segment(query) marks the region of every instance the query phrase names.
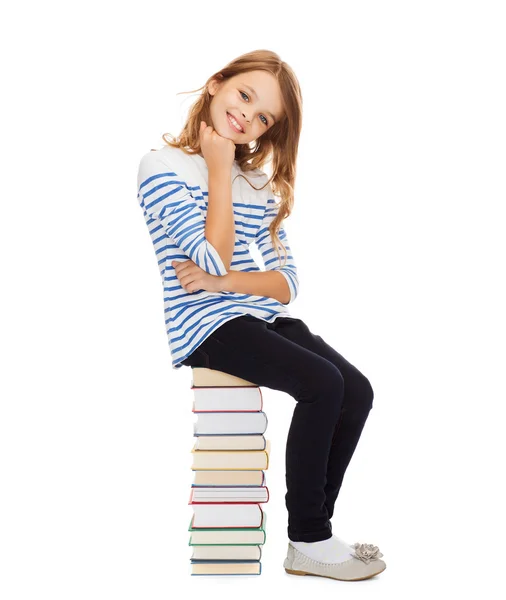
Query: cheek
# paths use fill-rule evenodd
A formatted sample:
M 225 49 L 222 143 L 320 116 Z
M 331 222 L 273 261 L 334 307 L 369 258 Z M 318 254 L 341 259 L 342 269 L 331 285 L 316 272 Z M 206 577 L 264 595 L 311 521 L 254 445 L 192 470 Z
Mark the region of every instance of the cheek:
M 236 96 L 234 92 L 231 92 L 221 97 L 221 104 L 225 110 L 232 108 L 240 109 L 240 99 Z

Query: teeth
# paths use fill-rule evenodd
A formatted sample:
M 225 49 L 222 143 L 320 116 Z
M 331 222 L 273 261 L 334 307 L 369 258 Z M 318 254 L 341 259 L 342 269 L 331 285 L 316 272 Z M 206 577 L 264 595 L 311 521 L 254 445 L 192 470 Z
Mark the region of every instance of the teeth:
M 231 121 L 234 125 L 236 127 L 241 131 L 243 131 L 241 127 L 237 121 L 231 116 L 233 115 L 228 114 L 228 116 Z

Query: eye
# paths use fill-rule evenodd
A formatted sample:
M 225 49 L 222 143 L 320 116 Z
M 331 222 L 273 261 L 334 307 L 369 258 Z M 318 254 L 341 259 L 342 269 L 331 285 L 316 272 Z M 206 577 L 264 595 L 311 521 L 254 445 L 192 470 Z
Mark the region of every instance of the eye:
M 265 123 L 263 120 L 262 122 L 266 125 L 268 125 L 268 120 L 264 115 L 260 115 L 265 119 Z M 245 92 L 241 91 L 240 90 L 240 94 L 249 98 L 249 97 Z

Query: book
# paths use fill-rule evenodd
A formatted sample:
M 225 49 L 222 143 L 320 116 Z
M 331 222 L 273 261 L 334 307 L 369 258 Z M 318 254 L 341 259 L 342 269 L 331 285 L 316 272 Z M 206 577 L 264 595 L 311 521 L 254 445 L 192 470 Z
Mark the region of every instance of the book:
M 191 575 L 261 575 L 261 562 L 259 561 L 246 562 L 242 561 L 206 561 L 201 562 L 191 561 Z
M 236 411 L 246 412 L 247 411 L 261 411 L 263 406 L 263 400 L 260 388 L 251 386 L 237 387 L 201 387 L 193 386 L 194 398 L 192 409 L 193 412 L 213 412 Z
M 217 435 L 229 434 L 233 435 L 246 434 L 264 434 L 268 424 L 266 412 L 261 411 L 253 412 L 208 412 L 194 413 L 197 418 L 194 424 L 194 434 L 205 435 Z
M 192 545 L 193 552 L 191 558 L 192 561 L 207 560 L 235 560 L 242 561 L 261 560 L 262 554 L 261 545 L 212 545 L 202 546 Z
M 189 503 L 210 502 L 224 503 L 229 502 L 246 502 L 244 503 L 256 502 L 260 503 L 267 502 L 269 498 L 269 492 L 266 486 L 259 487 L 259 486 L 252 487 L 245 486 L 235 487 L 229 486 L 225 487 L 215 486 L 202 486 L 198 488 L 191 488 Z
M 255 528 L 260 526 L 262 522 L 262 509 L 259 503 L 190 503 L 194 513 L 192 525 L 195 528 L 232 528 L 236 527 L 247 528 Z
M 245 471 L 243 470 L 234 470 L 193 470 L 193 478 L 192 487 L 201 486 L 210 486 L 214 485 L 221 486 L 258 486 L 265 485 L 266 477 L 264 471 L 254 470 Z
M 234 470 L 267 470 L 269 464 L 270 444 L 270 440 L 266 440 L 266 450 L 235 450 L 231 451 L 223 450 L 218 450 L 214 451 L 208 450 L 197 450 L 195 446 L 191 449 L 192 461 L 191 470 L 225 470 L 229 469 Z
M 227 434 L 229 435 L 196 435 L 195 449 L 200 450 L 264 450 L 266 447 L 266 440 L 263 434 L 237 435 Z
M 217 387 L 221 388 L 226 387 L 259 387 L 257 384 L 233 375 L 224 372 L 203 367 L 191 367 L 192 377 L 192 387 Z

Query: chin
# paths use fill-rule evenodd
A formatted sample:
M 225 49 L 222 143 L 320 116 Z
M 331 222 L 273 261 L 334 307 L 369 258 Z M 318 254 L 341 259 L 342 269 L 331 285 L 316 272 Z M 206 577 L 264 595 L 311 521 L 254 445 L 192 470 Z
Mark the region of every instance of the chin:
M 223 137 L 231 140 L 235 142 L 234 135 L 228 131 L 227 131 L 224 133 L 223 134 L 220 130 L 216 129 L 216 130 L 219 134 L 219 135 Z

